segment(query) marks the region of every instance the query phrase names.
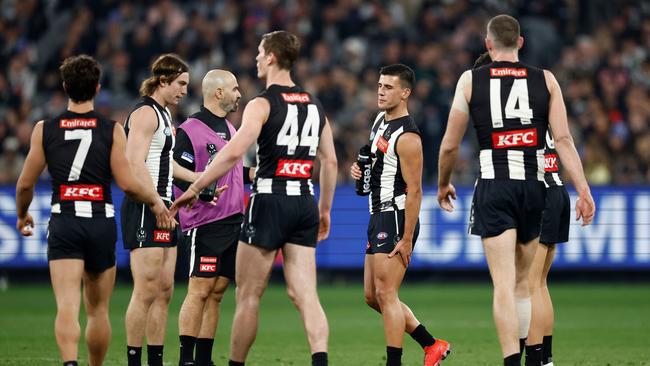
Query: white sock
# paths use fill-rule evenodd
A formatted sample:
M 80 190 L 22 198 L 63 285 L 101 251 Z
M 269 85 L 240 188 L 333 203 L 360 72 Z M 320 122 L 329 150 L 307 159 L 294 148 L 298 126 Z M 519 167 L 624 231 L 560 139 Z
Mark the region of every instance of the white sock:
M 525 297 L 527 298 L 516 299 L 516 308 L 519 325 L 519 338 L 523 339 L 527 338 L 530 326 L 531 318 L 531 297 Z

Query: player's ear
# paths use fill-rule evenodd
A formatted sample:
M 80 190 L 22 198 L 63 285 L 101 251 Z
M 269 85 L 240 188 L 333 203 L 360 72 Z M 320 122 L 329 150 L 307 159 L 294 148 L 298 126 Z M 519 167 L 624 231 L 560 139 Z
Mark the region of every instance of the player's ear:
M 412 89 L 410 88 L 403 88 L 402 95 L 402 99 L 406 99 L 411 95 L 412 91 Z
M 524 44 L 524 38 L 520 36 L 519 35 L 517 42 L 517 46 L 518 50 L 522 48 Z
M 98 95 L 101 89 L 101 84 L 98 83 L 96 87 L 95 95 Z

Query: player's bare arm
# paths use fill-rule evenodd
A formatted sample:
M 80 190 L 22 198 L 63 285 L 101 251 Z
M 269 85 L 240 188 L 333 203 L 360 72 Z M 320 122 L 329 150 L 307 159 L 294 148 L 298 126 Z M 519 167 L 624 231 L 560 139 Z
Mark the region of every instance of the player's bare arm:
M 34 187 L 39 177 L 46 165 L 45 155 L 42 144 L 43 128 L 43 121 L 39 121 L 35 126 L 32 132 L 29 151 L 24 163 L 21 173 L 16 185 L 16 201 L 17 221 L 16 226 L 18 231 L 24 236 L 31 236 L 33 232 L 32 230 L 34 226 L 33 218 L 29 215 L 28 210 L 34 195 Z
M 404 232 L 395 248 L 388 256 L 390 258 L 398 253 L 406 268 L 409 265 L 413 248 L 413 237 L 419 214 L 422 198 L 422 180 L 423 158 L 422 145 L 420 136 L 415 133 L 407 132 L 400 136 L 397 142 L 396 151 L 399 158 L 401 172 L 404 180 L 407 186 L 407 192 L 405 206 L 405 211 Z
M 462 139 L 466 131 L 469 120 L 469 102 L 471 98 L 471 71 L 469 70 L 462 75 L 457 84 L 456 93 L 449 116 L 446 130 L 441 143 L 438 168 L 439 172 L 438 191 L 438 201 L 441 208 L 449 212 L 453 211 L 453 204 L 451 199 L 456 199 L 455 187 L 450 182 L 452 171 L 457 159 L 458 153 Z
M 145 165 L 153 135 L 158 126 L 156 114 L 153 108 L 144 106 L 132 113 L 129 123 L 129 137 L 126 143 L 126 155 L 130 167 L 138 180 L 143 184 L 150 185 L 153 189 L 154 185 L 151 177 Z
M 147 204 L 156 216 L 158 226 L 163 229 L 170 230 L 174 228 L 176 223 L 174 219 L 168 216 L 168 210 L 151 184 L 141 184 L 132 172 L 127 158 L 124 152 L 127 141 L 124 129 L 121 125 L 116 123 L 113 132 L 113 142 L 110 160 L 112 174 L 119 188 L 132 198 Z
M 185 168 L 172 159 L 173 178 L 181 180 L 190 183 L 194 182 L 200 176 L 200 172 L 195 172 L 188 170 L 190 169 Z
M 585 177 L 581 161 L 575 147 L 574 142 L 569 129 L 566 110 L 561 90 L 557 80 L 551 72 L 545 70 L 544 74 L 547 86 L 550 94 L 549 117 L 549 123 L 551 127 L 556 149 L 563 165 L 569 174 L 578 194 L 579 198 L 576 204 L 576 220 L 582 219 L 583 225 L 588 225 L 593 219 L 595 212 L 595 204 L 591 195 L 589 186 Z
M 259 135 L 261 130 L 269 115 L 270 107 L 268 101 L 264 98 L 255 98 L 248 103 L 243 113 L 241 127 L 226 146 L 221 150 L 217 154 L 210 165 L 182 196 L 176 199 L 169 211 L 174 215 L 180 207 L 191 205 L 197 198 L 200 191 L 212 182 L 218 179 L 227 173 L 243 156 L 251 145 L 255 142 Z
M 327 117 L 320 138 L 318 150 L 318 157 L 320 161 L 320 179 L 319 215 L 320 221 L 317 241 L 321 241 L 327 239 L 330 229 L 330 214 L 336 183 L 338 165 L 333 141 L 333 137 L 330 125 Z

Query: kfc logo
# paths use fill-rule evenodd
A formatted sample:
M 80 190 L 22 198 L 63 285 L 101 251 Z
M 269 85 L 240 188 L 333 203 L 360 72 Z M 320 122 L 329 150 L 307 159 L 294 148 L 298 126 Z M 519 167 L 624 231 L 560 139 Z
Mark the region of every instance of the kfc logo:
M 545 155 L 545 160 L 544 171 L 547 172 L 556 172 L 559 170 L 558 161 L 558 156 L 555 154 L 549 154 Z
M 310 103 L 310 98 L 308 94 L 306 93 L 281 93 L 282 96 L 285 102 L 290 103 Z
M 388 149 L 389 145 L 389 142 L 382 136 L 381 135 L 376 144 L 377 148 L 384 153 L 386 153 Z
M 504 77 L 508 76 L 517 77 L 527 77 L 527 69 L 523 68 L 491 68 L 490 71 L 490 76 L 493 77 Z
M 216 264 L 205 264 L 201 263 L 200 266 L 199 271 L 202 272 L 216 272 Z
M 537 146 L 537 130 L 534 128 L 530 129 L 509 131 L 503 132 L 496 132 L 492 134 L 493 147 L 497 149 L 501 148 L 520 147 L 528 147 Z
M 97 118 L 90 119 L 60 119 L 60 128 L 72 129 L 83 128 L 95 128 L 97 124 Z
M 100 185 L 60 185 L 60 199 L 63 201 L 101 201 L 104 199 L 103 194 L 103 187 Z
M 171 240 L 171 235 L 169 231 L 155 230 L 154 231 L 154 242 L 160 242 L 169 243 Z
M 313 165 L 313 161 L 305 160 L 288 160 L 282 159 L 279 160 L 275 175 L 278 176 L 283 176 L 297 178 L 310 178 L 311 176 Z

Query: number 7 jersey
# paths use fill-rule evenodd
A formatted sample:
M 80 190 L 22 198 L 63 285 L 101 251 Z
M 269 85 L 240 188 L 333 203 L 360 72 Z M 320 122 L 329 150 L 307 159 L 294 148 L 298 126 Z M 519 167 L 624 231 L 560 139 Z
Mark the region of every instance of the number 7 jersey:
M 42 142 L 52 186 L 52 213 L 82 217 L 114 217 L 114 210 L 111 193 L 111 186 L 112 174 L 110 160 L 115 122 L 104 117 L 93 111 L 81 114 L 67 111 L 57 117 L 46 121 L 43 125 L 43 138 Z
M 292 196 L 313 195 L 313 185 L 311 180 L 314 162 L 318 148 L 321 134 L 325 123 L 325 116 L 320 102 L 315 98 L 297 86 L 292 87 L 276 85 L 271 85 L 258 96 L 267 99 L 270 105 L 269 116 L 261 131 L 257 141 L 257 169 L 253 189 L 253 193 L 268 194 L 276 194 Z
M 545 139 L 548 123 L 550 93 L 547 88 L 543 70 L 517 62 L 495 62 L 472 70 L 472 93 L 469 105 L 470 112 L 477 134 L 480 147 L 480 179 L 503 179 L 544 181 L 544 155 Z

